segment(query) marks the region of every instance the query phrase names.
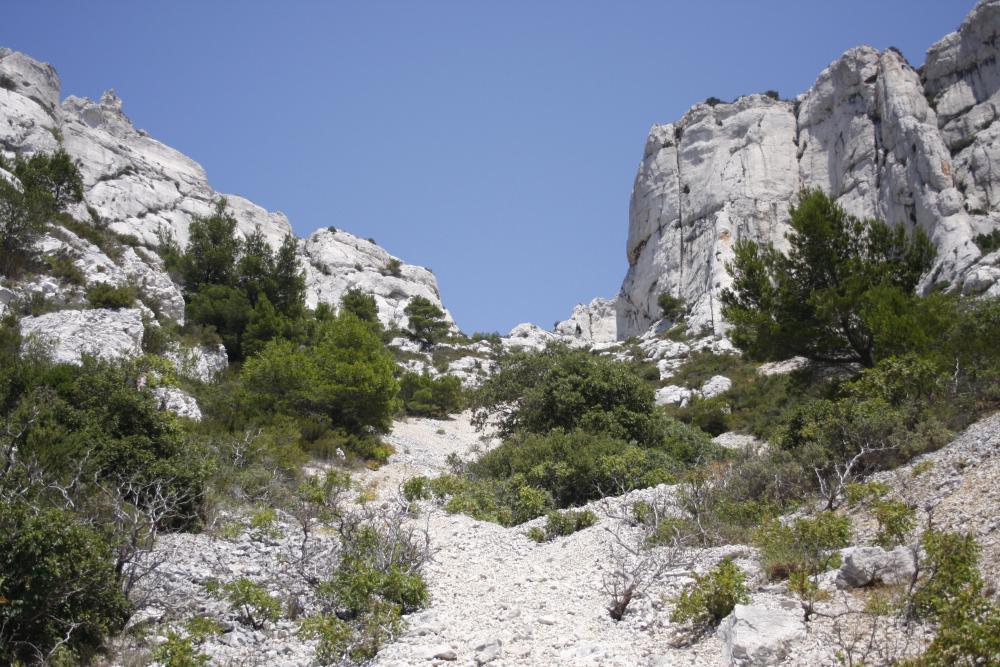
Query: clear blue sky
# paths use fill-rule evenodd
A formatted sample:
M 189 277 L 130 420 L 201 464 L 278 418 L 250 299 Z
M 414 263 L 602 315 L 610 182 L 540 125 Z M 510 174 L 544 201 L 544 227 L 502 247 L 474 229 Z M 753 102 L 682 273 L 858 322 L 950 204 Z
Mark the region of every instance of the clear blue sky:
M 676 119 L 696 101 L 775 89 L 788 98 L 805 90 L 825 66 L 852 45 L 897 46 L 914 65 L 922 64 L 927 47 L 959 24 L 975 0 L 787 0 L 671 2 L 566 0 L 417 2 L 142 1 L 13 0 L 4 4 L 0 43 L 54 64 L 62 77 L 63 93 L 97 98 L 106 88 L 116 88 L 133 123 L 201 162 L 216 190 L 240 194 L 289 216 L 299 236 L 329 224 L 375 240 L 395 255 L 436 271 L 444 301 L 465 331 L 506 331 L 518 322 L 532 321 L 546 327 L 568 315 L 574 303 L 616 294 L 624 274 L 629 192 L 649 126 Z

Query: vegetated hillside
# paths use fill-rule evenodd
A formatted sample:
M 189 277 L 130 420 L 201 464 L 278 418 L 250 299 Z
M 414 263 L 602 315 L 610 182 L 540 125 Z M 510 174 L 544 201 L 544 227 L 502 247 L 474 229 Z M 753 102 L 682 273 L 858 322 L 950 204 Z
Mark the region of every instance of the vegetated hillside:
M 617 336 L 622 339 L 643 333 L 658 317 L 657 297 L 664 291 L 685 300 L 691 311 L 691 327 L 723 332 L 718 295 L 730 282 L 724 264 L 732 259 L 734 242 L 743 238 L 783 246 L 790 204 L 801 189 L 816 187 L 830 193 L 848 212 L 861 217 L 871 216 L 908 229 L 923 228 L 938 249 L 937 260 L 924 279 L 923 288 L 944 281 L 972 295 L 996 289 L 1000 268 L 995 246 L 976 242 L 976 237 L 994 232 L 1000 222 L 1000 200 L 997 196 L 997 127 L 995 120 L 1000 78 L 996 41 L 1000 26 L 1000 2 L 985 0 L 976 5 L 957 32 L 949 34 L 929 49 L 924 67 L 915 71 L 895 48 L 880 52 L 866 45 L 850 49 L 823 71 L 808 92 L 786 100 L 775 91 L 745 96 L 731 102 L 711 98 L 695 106 L 678 121 L 651 128 L 632 192 L 626 253 L 629 264 L 617 301 Z
M 553 333 L 522 324 L 507 335 L 458 333 L 424 273 L 339 230 L 325 229 L 301 242 L 276 217 L 210 191 L 196 165 L 131 128 L 114 99 L 59 102 L 54 71 L 21 55 L 1 54 L 0 104 L 10 129 L 0 169 L 0 248 L 5 290 L 0 339 L 0 662 L 15 664 L 201 665 L 424 664 L 993 664 L 1000 661 L 995 480 L 1000 399 L 1000 300 L 988 290 L 914 290 L 931 267 L 957 271 L 962 259 L 921 226 L 858 218 L 837 188 L 805 189 L 783 204 L 787 234 L 781 249 L 745 237 L 734 243 L 719 304 L 729 338 L 703 334 L 703 311 L 668 290 L 654 296 L 658 325 L 624 341 L 611 340 L 606 300 L 581 307 Z M 986 1 L 964 28 L 992 15 Z M 107 171 L 123 155 L 128 169 Z

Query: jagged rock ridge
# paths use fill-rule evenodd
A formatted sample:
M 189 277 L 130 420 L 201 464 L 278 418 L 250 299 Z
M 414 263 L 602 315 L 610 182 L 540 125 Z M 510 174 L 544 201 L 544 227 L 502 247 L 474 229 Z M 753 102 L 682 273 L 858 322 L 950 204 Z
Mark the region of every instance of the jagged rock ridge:
M 210 187 L 204 170 L 197 162 L 135 128 L 122 109 L 122 101 L 110 90 L 98 101 L 70 96 L 60 103 L 60 81 L 54 67 L 0 47 L 0 147 L 7 155 L 54 151 L 61 147 L 77 160 L 84 182 L 85 202 L 72 212 L 76 218 L 106 224 L 112 231 L 136 239 L 135 248 L 128 248 L 124 263 L 103 255 L 98 249 L 60 229 L 60 239 L 49 239 L 47 251 L 64 250 L 72 254 L 89 282 L 135 282 L 154 293 L 167 316 L 180 321 L 183 317 L 183 301 L 152 250 L 165 234 L 183 245 L 187 242 L 189 225 L 194 217 L 210 215 L 220 199 L 225 199 L 227 211 L 238 220 L 238 233 L 245 236 L 258 228 L 275 248 L 293 230 L 285 214 L 267 210 L 238 195 L 218 193 Z M 325 302 L 337 305 L 343 292 L 354 286 L 376 295 L 382 320 L 386 325 L 406 326 L 405 305 L 416 295 L 424 296 L 443 309 L 435 276 L 426 269 L 401 262 L 376 245 L 340 231 L 335 234 L 323 229 L 300 243 L 300 260 L 307 275 L 307 300 L 310 305 Z M 62 296 L 65 290 L 49 285 L 44 291 L 49 296 Z
M 851 49 L 822 72 L 812 87 L 793 101 L 770 95 L 750 95 L 729 103 L 708 102 L 696 105 L 677 122 L 652 127 L 631 195 L 627 252 L 629 268 L 617 300 L 617 335 L 620 340 L 642 332 L 658 319 L 657 297 L 664 291 L 684 298 L 690 307 L 689 326 L 722 333 L 718 295 L 731 281 L 724 264 L 732 258 L 733 242 L 743 237 L 784 246 L 789 205 L 801 188 L 818 187 L 830 193 L 853 215 L 878 217 L 892 224 L 924 228 L 939 250 L 936 264 L 924 280 L 925 287 L 945 280 L 969 293 L 1000 291 L 1000 255 L 982 256 L 972 237 L 1000 226 L 1000 146 L 994 121 L 1000 101 L 1000 67 L 996 60 L 1000 21 L 1000 0 L 982 0 L 959 28 L 929 49 L 925 66 L 918 72 L 894 48 L 881 52 L 866 46 Z

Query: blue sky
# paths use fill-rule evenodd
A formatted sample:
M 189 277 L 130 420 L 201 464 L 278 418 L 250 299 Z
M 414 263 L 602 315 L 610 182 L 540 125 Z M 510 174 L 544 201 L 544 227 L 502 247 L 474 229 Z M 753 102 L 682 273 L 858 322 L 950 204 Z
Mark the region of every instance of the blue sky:
M 676 119 L 696 101 L 775 89 L 788 98 L 806 90 L 821 70 L 846 49 L 859 44 L 899 48 L 914 65 L 922 64 L 927 47 L 960 24 L 974 0 L 709 1 L 694 2 L 598 1 L 415 2 L 97 1 L 16 0 L 5 4 L 0 43 L 54 64 L 62 77 L 63 93 L 94 97 L 115 87 L 135 125 L 200 161 L 215 189 L 242 195 L 289 216 L 298 235 L 330 224 L 373 239 L 403 259 L 435 270 L 445 302 L 465 331 L 505 331 L 525 320 L 548 327 L 568 315 L 575 303 L 616 294 L 624 274 L 629 192 L 649 126 Z

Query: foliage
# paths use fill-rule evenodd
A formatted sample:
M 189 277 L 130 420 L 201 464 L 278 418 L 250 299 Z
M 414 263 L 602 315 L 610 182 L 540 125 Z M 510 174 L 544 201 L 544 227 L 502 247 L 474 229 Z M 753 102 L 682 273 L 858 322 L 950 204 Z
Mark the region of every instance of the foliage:
M 667 292 L 659 294 L 657 304 L 661 310 L 661 314 L 664 319 L 675 321 L 681 318 L 686 313 L 687 307 L 685 302 L 682 298 L 674 296 Z
M 201 667 L 209 664 L 210 656 L 198 650 L 192 637 L 183 635 L 175 630 L 168 630 L 166 637 L 166 641 L 154 648 L 152 655 L 153 659 L 160 663 L 165 667 Z
M 315 660 L 321 665 L 335 664 L 348 654 L 353 634 L 353 630 L 350 625 L 333 614 L 326 613 L 312 616 L 304 619 L 300 625 L 299 635 L 306 638 L 319 639 L 315 654 Z
M 57 509 L 36 510 L 24 502 L 0 501 L 0 662 L 6 664 L 43 662 L 51 651 L 61 644 L 83 662 L 102 645 L 104 636 L 119 631 L 126 619 L 129 605 L 119 586 L 108 544 L 95 529 L 82 524 L 69 512 Z
M 537 542 L 548 541 L 560 536 L 566 536 L 594 525 L 597 521 L 597 516 L 591 510 L 569 510 L 564 512 L 553 511 L 546 514 L 546 523 L 544 528 L 534 527 L 530 529 L 528 534 L 530 538 Z
M 553 507 L 552 497 L 547 491 L 529 485 L 521 475 L 508 479 L 473 479 L 466 476 L 445 475 L 431 479 L 429 483 L 431 492 L 435 498 L 444 503 L 445 510 L 451 513 L 464 513 L 480 520 L 495 522 L 505 526 L 514 526 L 544 514 Z
M 18 155 L 11 161 L 0 158 L 0 169 L 4 169 L 17 178 L 20 187 L 5 178 L 0 178 L 0 274 L 16 277 L 33 258 L 35 242 L 47 223 L 60 212 L 83 199 L 82 179 L 74 162 L 66 152 L 61 149 L 52 154 L 36 153 L 29 158 Z
M 644 448 L 604 434 L 591 434 L 581 430 L 566 432 L 558 429 L 544 435 L 530 433 L 509 438 L 498 447 L 488 452 L 470 466 L 470 473 L 480 479 L 504 480 L 516 478 L 533 487 L 543 490 L 553 498 L 557 507 L 567 507 L 609 495 L 672 481 L 685 466 L 709 455 L 711 445 L 706 436 L 675 422 L 664 427 L 666 434 L 662 445 L 654 448 Z
M 760 551 L 760 558 L 766 572 L 772 577 L 786 577 L 793 573 L 803 572 L 810 576 L 821 573 L 839 564 L 839 554 L 834 550 L 847 546 L 851 536 L 850 518 L 830 512 L 821 512 L 812 518 L 798 518 L 790 525 L 785 525 L 777 520 L 766 521 L 756 532 L 755 541 Z
M 501 357 L 496 371 L 472 396 L 471 405 L 474 409 L 474 423 L 481 428 L 492 421 L 501 437 L 509 437 L 519 432 L 542 434 L 558 428 L 568 431 L 578 428 L 591 433 L 604 433 L 622 440 L 651 445 L 660 441 L 662 424 L 654 412 L 653 390 L 624 363 L 583 350 L 554 345 L 539 352 L 515 352 Z
M 407 305 L 404 310 L 409 322 L 409 333 L 415 339 L 430 345 L 437 343 L 447 336 L 450 327 L 444 316 L 444 312 L 425 297 L 415 296 Z
M 736 604 L 747 604 L 751 600 L 745 581 L 745 573 L 727 557 L 705 575 L 694 575 L 695 582 L 686 586 L 674 600 L 675 606 L 670 617 L 671 622 L 689 624 L 699 629 L 714 626 L 731 613 Z
M 258 630 L 262 629 L 269 622 L 275 622 L 279 619 L 281 612 L 281 603 L 279 599 L 269 594 L 264 587 L 245 577 L 241 577 L 233 581 L 221 585 L 209 586 L 209 592 L 217 595 L 228 602 L 231 608 L 239 613 L 241 621 Z
M 462 410 L 462 393 L 461 382 L 457 377 L 446 375 L 433 379 L 426 372 L 422 374 L 407 372 L 400 377 L 400 398 L 407 414 L 443 418 Z
M 891 227 L 877 220 L 863 221 L 847 214 L 834 200 L 819 190 L 804 190 L 791 208 L 789 251 L 784 255 L 772 246 L 761 247 L 746 239 L 735 244 L 735 260 L 727 266 L 733 277 L 733 289 L 722 292 L 723 314 L 732 325 L 732 341 L 756 359 L 781 359 L 798 354 L 816 360 L 835 363 L 858 362 L 869 368 L 891 351 L 928 337 L 923 321 L 913 316 L 917 299 L 912 293 L 922 274 L 932 265 L 934 247 L 919 228 L 910 237 L 902 226 Z
M 973 240 L 983 255 L 989 254 L 1000 248 L 1000 229 L 996 229 L 988 233 L 984 233 L 976 235 Z
M 127 285 L 116 286 L 108 283 L 98 283 L 87 289 L 87 299 L 92 308 L 120 309 L 129 308 L 133 306 L 137 297 L 137 293 L 134 287 Z
M 342 310 L 350 313 L 362 321 L 368 323 L 378 329 L 381 329 L 378 317 L 378 308 L 374 297 L 358 288 L 351 288 L 344 293 L 341 298 L 341 306 Z
M 297 415 L 301 417 L 321 417 L 333 428 L 355 436 L 367 435 L 369 429 L 384 431 L 388 429 L 396 404 L 398 385 L 393 376 L 394 360 L 377 335 L 363 322 L 350 313 L 343 314 L 319 324 L 315 344 L 305 348 L 286 340 L 274 340 L 267 344 L 259 355 L 247 361 L 243 369 L 243 380 L 251 405 L 262 413 Z

